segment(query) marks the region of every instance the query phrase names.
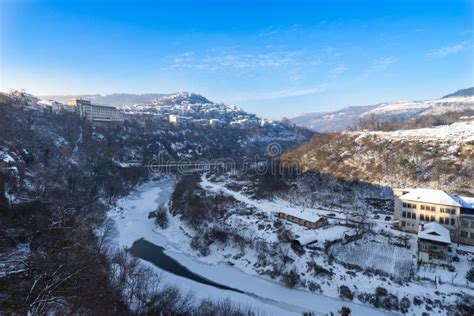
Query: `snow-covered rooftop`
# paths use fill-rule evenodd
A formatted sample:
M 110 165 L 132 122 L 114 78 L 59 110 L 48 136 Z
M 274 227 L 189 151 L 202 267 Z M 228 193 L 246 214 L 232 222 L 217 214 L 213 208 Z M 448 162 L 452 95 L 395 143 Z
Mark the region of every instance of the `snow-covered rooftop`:
M 403 200 L 436 204 L 451 206 L 461 207 L 461 204 L 458 202 L 459 198 L 442 190 L 426 189 L 410 189 L 409 192 L 399 197 Z
M 299 242 L 300 245 L 304 246 L 315 242 L 318 241 L 318 234 L 312 233 L 298 238 L 296 239 L 295 240 Z
M 422 224 L 419 226 L 419 230 L 417 236 L 420 239 L 435 241 L 448 244 L 451 243 L 450 237 L 449 230 L 436 222 L 431 222 L 426 224 Z
M 474 197 L 459 196 L 454 194 L 448 193 L 442 190 L 428 189 L 396 189 L 398 190 L 409 191 L 403 195 L 399 197 L 402 200 L 435 204 L 467 208 L 471 208 L 474 209 Z
M 299 210 L 295 210 L 287 208 L 283 209 L 285 210 L 278 210 L 278 212 L 284 213 L 301 219 L 312 222 L 317 222 L 321 217 L 315 212 L 308 210 L 303 210 L 305 209 Z
M 474 209 L 474 197 L 457 196 L 460 198 L 460 202 L 463 208 L 469 208 Z

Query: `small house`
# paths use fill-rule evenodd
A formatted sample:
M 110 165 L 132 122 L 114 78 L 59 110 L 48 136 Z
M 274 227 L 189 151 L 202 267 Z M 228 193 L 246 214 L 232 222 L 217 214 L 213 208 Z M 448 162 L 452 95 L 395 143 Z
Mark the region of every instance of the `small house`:
M 420 263 L 427 263 L 431 264 L 444 265 L 448 263 L 449 253 L 449 246 L 451 242 L 449 230 L 436 222 L 431 222 L 429 223 L 420 225 L 417 236 L 418 241 L 417 260 Z
M 275 214 L 279 218 L 284 219 L 302 226 L 304 226 L 310 229 L 315 229 L 319 228 L 328 224 L 328 222 L 326 218 L 321 217 L 314 213 L 310 212 L 305 212 L 304 210 L 300 211 L 293 211 L 288 210 L 284 211 L 280 211 Z

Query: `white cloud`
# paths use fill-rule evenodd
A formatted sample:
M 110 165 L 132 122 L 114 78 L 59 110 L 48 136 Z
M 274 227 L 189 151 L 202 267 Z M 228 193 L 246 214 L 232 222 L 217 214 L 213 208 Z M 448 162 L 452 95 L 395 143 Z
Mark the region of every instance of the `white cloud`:
M 258 53 L 209 53 L 199 56 L 196 54 L 191 52 L 179 55 L 173 58 L 172 68 L 192 68 L 213 71 L 224 69 L 242 70 L 246 69 L 269 68 L 275 68 L 285 66 L 296 65 L 300 62 L 296 58 L 301 54 L 296 51 L 284 51 L 280 52 Z
M 324 92 L 326 89 L 323 85 L 319 86 L 297 89 L 299 88 L 292 89 L 278 90 L 266 92 L 247 94 L 244 93 L 235 98 L 231 98 L 233 102 L 242 101 L 251 101 L 268 100 L 285 98 L 309 95 Z
M 465 48 L 465 44 L 463 43 L 459 43 L 451 46 L 440 48 L 431 52 L 429 55 L 437 57 L 446 57 L 446 56 L 458 53 L 464 49 Z
M 173 59 L 173 65 L 176 67 L 178 67 L 186 65 L 192 63 L 194 54 L 193 52 L 186 52 L 184 53 L 179 55 L 174 58 Z
M 349 69 L 348 68 L 343 66 L 340 66 L 335 68 L 331 70 L 330 69 L 329 76 L 332 77 L 336 77 L 345 72 Z
M 373 71 L 381 71 L 386 70 L 389 66 L 397 61 L 398 60 L 392 57 L 386 57 L 388 58 L 383 58 L 378 60 L 373 63 L 372 68 Z

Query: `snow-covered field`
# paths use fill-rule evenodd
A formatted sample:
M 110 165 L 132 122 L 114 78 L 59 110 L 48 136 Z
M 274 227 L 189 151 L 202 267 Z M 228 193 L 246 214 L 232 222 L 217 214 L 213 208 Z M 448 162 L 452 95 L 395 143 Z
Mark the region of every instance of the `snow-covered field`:
M 459 122 L 448 125 L 443 125 L 430 128 L 425 128 L 405 130 L 401 130 L 390 132 L 370 131 L 372 132 L 353 132 L 354 134 L 358 134 L 362 136 L 371 135 L 376 135 L 381 137 L 394 139 L 405 138 L 414 138 L 438 140 L 460 143 L 474 142 L 474 120 L 471 121 Z
M 441 114 L 452 111 L 461 111 L 467 109 L 474 109 L 474 96 L 467 96 L 465 97 L 454 97 L 431 100 L 417 101 L 404 101 L 389 103 L 384 103 L 377 106 L 376 108 L 364 113 L 361 117 L 368 117 L 372 115 L 381 116 L 403 116 L 426 115 L 434 115 Z
M 381 271 L 395 278 L 403 279 L 404 280 L 409 278 L 413 272 L 414 268 L 414 262 L 412 252 L 404 248 L 389 245 L 386 241 L 383 243 L 379 243 L 370 241 L 365 243 L 360 243 L 338 244 L 332 247 L 332 254 L 341 261 L 364 268 L 372 268 L 370 269 Z
M 110 216 L 115 219 L 119 233 L 118 244 L 122 247 L 130 247 L 135 240 L 142 238 L 165 248 L 165 253 L 193 272 L 215 282 L 235 288 L 251 294 L 247 295 L 220 289 L 205 285 L 162 271 L 167 280 L 185 290 L 193 288 L 198 297 L 227 298 L 256 307 L 269 315 L 298 313 L 305 309 L 320 313 L 336 312 L 342 305 L 349 306 L 355 315 L 369 315 L 390 313 L 361 303 L 356 296 L 353 301 L 342 301 L 338 296 L 338 287 L 342 285 L 348 286 L 354 293 L 373 293 L 376 287 L 383 287 L 400 298 L 407 297 L 412 301 L 414 296 L 439 301 L 443 304 L 454 304 L 460 293 L 474 294 L 473 290 L 454 282 L 446 282 L 454 273 L 443 271 L 442 284 L 436 285 L 430 281 L 422 282 L 403 282 L 397 283 L 377 274 L 354 272 L 335 262 L 329 263 L 326 255 L 322 251 L 309 249 L 302 255 L 297 256 L 288 247 L 288 253 L 294 261 L 290 265 L 297 267 L 304 282 L 315 281 L 320 285 L 323 294 L 313 293 L 305 289 L 290 289 L 262 274 L 263 270 L 256 265 L 257 250 L 247 247 L 244 252 L 236 247 L 221 245 L 214 243 L 210 246 L 210 254 L 204 257 L 198 256 L 189 243 L 195 231 L 180 220 L 179 216 L 169 216 L 169 227 L 165 229 L 158 228 L 152 219 L 148 219 L 148 213 L 161 204 L 167 202 L 173 190 L 174 180 L 168 179 L 149 183 L 138 188 L 136 192 L 118 201 L 116 207 L 110 212 Z M 201 187 L 212 193 L 219 193 L 231 195 L 245 207 L 254 210 L 253 214 L 233 214 L 225 220 L 227 224 L 239 228 L 243 235 L 248 234 L 275 242 L 275 233 L 270 230 L 256 228 L 263 223 L 267 227 L 272 221 L 275 210 L 289 209 L 300 210 L 298 206 L 282 200 L 253 200 L 240 191 L 234 191 L 226 188 L 226 179 L 211 180 L 203 175 Z M 403 273 L 403 267 L 414 253 L 416 245 L 414 235 L 409 235 L 410 250 L 390 246 L 385 248 L 386 237 L 375 235 L 377 247 L 363 239 L 348 252 L 337 259 L 348 263 L 367 262 L 361 267 L 383 266 L 388 273 Z M 318 240 L 331 240 L 342 237 L 350 228 L 337 224 L 344 219 L 344 214 L 335 212 L 336 217 L 328 228 L 311 231 L 292 223 L 285 223 L 295 235 L 302 236 L 309 233 L 318 235 Z M 330 270 L 335 274 L 330 278 L 312 275 L 308 267 L 310 261 Z M 406 234 L 390 228 L 381 218 L 374 221 L 374 228 L 391 234 L 395 237 Z M 467 256 L 461 256 L 461 262 L 456 265 L 460 275 L 468 268 Z M 409 313 L 420 314 L 425 310 L 425 305 L 416 306 L 412 304 Z M 331 211 L 322 208 L 305 210 L 323 216 Z M 426 271 L 418 271 L 419 276 L 429 278 Z M 434 306 L 435 313 L 446 312 Z M 267 216 L 257 218 L 252 215 L 264 214 Z M 266 301 L 260 297 L 271 299 Z

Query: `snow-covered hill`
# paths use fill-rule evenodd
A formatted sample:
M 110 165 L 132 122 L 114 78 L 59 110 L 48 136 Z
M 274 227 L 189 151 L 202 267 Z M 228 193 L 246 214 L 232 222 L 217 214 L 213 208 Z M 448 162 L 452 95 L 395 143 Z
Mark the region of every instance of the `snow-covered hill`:
M 167 95 L 163 96 L 157 99 L 154 103 L 162 105 L 173 105 L 194 104 L 210 104 L 214 103 L 209 100 L 201 95 L 189 92 L 180 92 L 175 94 Z
M 415 120 L 423 116 L 431 115 L 438 116 L 451 112 L 462 112 L 468 110 L 474 110 L 474 89 L 470 88 L 455 92 L 442 98 L 433 100 L 411 101 L 404 101 L 381 103 L 376 105 L 347 107 L 337 111 L 331 112 L 307 113 L 291 119 L 294 124 L 320 132 L 327 132 L 346 131 L 353 127 L 361 120 L 374 119 L 384 121 L 395 119 L 405 121 Z
M 316 170 L 342 179 L 363 181 L 395 187 L 421 187 L 443 189 L 461 194 L 470 195 L 474 194 L 474 168 L 472 162 L 474 158 L 474 120 L 467 117 L 466 121 L 429 128 L 402 130 L 387 132 L 366 130 L 362 131 L 326 134 L 317 135 L 294 151 L 286 153 L 283 158 L 289 161 L 296 161 L 305 170 Z
M 299 126 L 305 127 L 320 132 L 331 132 L 347 130 L 357 121 L 362 114 L 375 108 L 377 106 L 373 105 L 371 106 L 355 106 L 347 107 L 337 111 L 331 112 L 307 113 L 291 119 L 291 122 Z
M 363 113 L 360 117 L 367 117 L 374 116 L 380 119 L 390 119 L 394 117 L 398 119 L 412 119 L 424 115 L 438 115 L 455 111 L 463 111 L 467 109 L 474 109 L 474 96 L 467 96 L 463 97 L 454 97 L 422 101 L 405 101 L 389 103 L 384 103 L 379 105 L 373 109 Z
M 444 125 L 431 128 L 426 128 L 407 130 L 401 130 L 390 132 L 372 132 L 352 133 L 350 134 L 366 135 L 368 134 L 386 137 L 395 139 L 426 140 L 432 140 L 445 141 L 458 144 L 467 143 L 474 144 L 474 120 L 468 121 L 460 122 L 449 125 Z

